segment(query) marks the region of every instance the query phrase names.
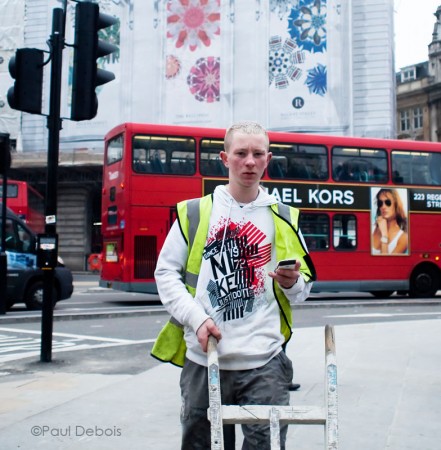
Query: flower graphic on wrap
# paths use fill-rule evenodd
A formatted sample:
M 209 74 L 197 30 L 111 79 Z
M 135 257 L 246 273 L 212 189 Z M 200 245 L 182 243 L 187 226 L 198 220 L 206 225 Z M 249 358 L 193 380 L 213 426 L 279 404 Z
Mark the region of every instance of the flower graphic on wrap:
M 303 50 L 299 48 L 294 40 L 290 38 L 286 39 L 282 45 L 282 36 L 272 36 L 269 42 L 269 86 L 274 82 L 277 89 L 282 89 L 287 88 L 289 84 L 289 80 L 296 81 L 302 76 L 302 69 L 297 65 L 305 63 L 305 55 Z
M 319 94 L 317 95 L 323 96 L 327 93 L 327 70 L 325 65 L 318 64 L 315 68 L 308 70 L 308 75 L 305 84 L 308 86 L 310 93 Z
M 327 17 L 326 6 L 326 0 L 299 0 L 299 8 L 292 8 L 289 20 L 289 25 L 288 30 L 292 38 L 295 39 L 299 46 L 305 50 L 313 53 L 325 51 L 327 43 L 326 22 Z
M 172 55 L 167 55 L 166 60 L 166 79 L 169 80 L 175 78 L 180 74 L 181 70 L 181 61 L 176 56 Z
M 214 57 L 208 57 L 206 58 L 199 58 L 191 69 L 187 78 L 187 82 L 191 92 L 198 101 L 212 103 L 220 100 L 220 58 Z
M 195 51 L 202 44 L 208 47 L 215 36 L 220 34 L 220 0 L 169 0 L 167 4 L 167 38 L 174 40 L 176 48 L 181 48 L 187 46 L 191 51 Z

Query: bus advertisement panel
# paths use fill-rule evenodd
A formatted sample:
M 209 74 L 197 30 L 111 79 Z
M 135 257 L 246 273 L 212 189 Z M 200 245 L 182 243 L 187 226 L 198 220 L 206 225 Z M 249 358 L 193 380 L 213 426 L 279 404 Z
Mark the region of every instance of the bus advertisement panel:
M 312 290 L 316 292 L 357 291 L 370 292 L 375 296 L 385 296 L 397 291 L 420 297 L 433 296 L 441 286 L 441 236 L 438 231 L 441 225 L 441 144 L 416 141 L 405 141 L 269 132 L 272 157 L 261 185 L 279 200 L 301 210 L 300 226 L 317 271 L 317 279 Z M 216 185 L 227 183 L 227 170 L 219 158 L 225 130 L 216 129 L 125 123 L 107 133 L 104 165 L 102 209 L 103 261 L 100 285 L 127 291 L 155 293 L 154 274 L 157 257 L 175 216 L 176 202 L 212 193 Z

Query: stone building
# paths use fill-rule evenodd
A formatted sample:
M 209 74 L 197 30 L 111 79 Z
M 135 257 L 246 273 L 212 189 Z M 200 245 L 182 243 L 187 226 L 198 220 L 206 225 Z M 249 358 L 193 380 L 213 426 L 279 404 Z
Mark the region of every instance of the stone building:
M 422 140 L 437 142 L 441 141 L 441 5 L 434 14 L 436 18 L 431 42 L 428 46 L 428 61 L 404 67 L 396 74 L 397 90 L 397 138 L 402 139 Z

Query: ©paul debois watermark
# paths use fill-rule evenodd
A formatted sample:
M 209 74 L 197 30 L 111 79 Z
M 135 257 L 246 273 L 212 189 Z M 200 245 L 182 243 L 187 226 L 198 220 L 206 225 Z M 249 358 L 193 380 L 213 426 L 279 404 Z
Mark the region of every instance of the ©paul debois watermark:
M 101 426 L 96 426 L 72 425 L 57 427 L 58 426 L 39 425 L 35 425 L 31 427 L 30 431 L 33 436 L 40 437 L 46 437 L 50 436 L 55 437 L 102 437 L 106 438 L 113 437 L 122 437 L 122 429 L 116 426 L 107 427 Z

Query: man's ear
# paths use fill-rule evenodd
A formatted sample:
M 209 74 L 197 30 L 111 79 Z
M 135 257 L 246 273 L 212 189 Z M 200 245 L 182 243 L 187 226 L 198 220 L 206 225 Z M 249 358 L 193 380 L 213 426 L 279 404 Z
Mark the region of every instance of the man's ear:
M 223 151 L 220 152 L 220 157 L 222 161 L 226 168 L 227 166 L 228 168 L 228 156 L 227 152 Z
M 268 152 L 267 159 L 267 167 L 269 163 L 272 158 L 273 155 L 272 152 Z

